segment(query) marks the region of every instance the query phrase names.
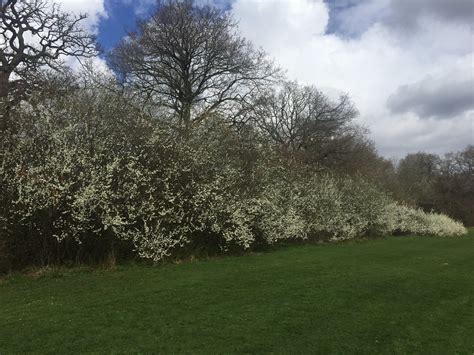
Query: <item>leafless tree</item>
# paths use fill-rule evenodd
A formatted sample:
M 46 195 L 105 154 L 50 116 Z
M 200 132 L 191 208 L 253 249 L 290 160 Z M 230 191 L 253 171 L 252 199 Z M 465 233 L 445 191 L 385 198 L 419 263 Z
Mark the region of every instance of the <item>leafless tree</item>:
M 176 118 L 178 127 L 188 133 L 193 124 L 202 121 L 211 114 L 224 111 L 226 116 L 234 116 L 260 85 L 273 78 L 277 71 L 262 51 L 254 49 L 248 41 L 239 36 L 236 23 L 228 12 L 209 6 L 198 6 L 191 0 L 170 0 L 164 2 L 160 2 L 156 12 L 148 21 L 140 24 L 138 32 L 130 34 L 110 55 L 110 63 L 115 70 L 120 73 L 124 83 L 146 102 L 156 107 L 163 107 Z
M 397 175 L 403 191 L 403 198 L 404 200 L 429 210 L 435 205 L 435 197 L 434 184 L 439 173 L 439 169 L 441 160 L 438 155 L 421 152 L 408 154 L 399 162 L 397 169 Z
M 434 184 L 436 204 L 437 208 L 447 214 L 455 218 L 463 221 L 467 226 L 474 226 L 474 146 L 470 145 L 460 152 L 446 154 L 441 161 L 439 173 Z
M 24 92 L 28 85 L 31 74 L 43 67 L 56 68 L 60 65 L 58 60 L 62 55 L 79 57 L 84 56 L 90 57 L 96 54 L 95 38 L 81 27 L 81 21 L 85 19 L 86 15 L 73 16 L 67 13 L 62 12 L 58 4 L 48 0 L 0 0 L 0 100 L 5 101 L 11 93 Z M 6 127 L 6 116 L 4 111 L 0 119 L 0 126 Z
M 406 155 L 398 164 L 396 172 L 398 183 L 399 191 L 395 191 L 395 195 L 400 199 L 429 211 L 433 210 L 444 213 L 454 218 L 462 221 L 469 226 L 474 224 L 474 146 L 470 145 L 462 151 L 449 153 L 441 157 L 437 155 L 421 152 Z
M 294 155 L 303 153 L 314 162 L 321 162 L 326 159 L 337 157 L 355 149 L 358 144 L 363 143 L 363 132 L 351 125 L 352 120 L 357 116 L 357 112 L 348 96 L 341 96 L 338 101 L 332 101 L 326 96 L 315 88 L 310 86 L 301 86 L 294 82 L 285 82 L 281 88 L 269 90 L 266 94 L 256 100 L 252 114 L 252 118 L 258 127 L 264 132 L 276 143 L 286 151 Z

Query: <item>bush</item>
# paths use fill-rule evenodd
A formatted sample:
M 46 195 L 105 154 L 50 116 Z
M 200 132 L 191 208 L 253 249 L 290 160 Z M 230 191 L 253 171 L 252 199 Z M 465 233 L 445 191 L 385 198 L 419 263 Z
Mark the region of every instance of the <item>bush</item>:
M 295 210 L 299 212 L 306 222 L 307 234 L 313 238 L 336 240 L 348 239 L 380 233 L 383 229 L 384 223 L 381 212 L 389 200 L 388 196 L 376 188 L 362 180 L 358 180 L 347 177 L 339 177 L 327 173 L 320 175 L 313 175 L 301 183 L 295 194 L 297 196 Z
M 284 240 L 303 240 L 308 238 L 339 240 L 393 232 L 452 236 L 464 234 L 464 226 L 443 215 L 429 214 L 396 204 L 382 191 L 361 179 L 337 176 L 329 173 L 311 173 L 278 156 L 277 151 L 250 126 L 242 126 L 240 131 L 231 128 L 218 117 L 210 118 L 203 124 L 196 126 L 193 134 L 185 139 L 178 138 L 173 130 L 133 107 L 120 95 L 96 88 L 77 90 L 70 94 L 43 101 L 36 106 L 24 105 L 16 110 L 17 122 L 16 133 L 2 138 L 0 157 L 0 267 L 7 268 L 36 264 L 98 262 L 114 257 L 139 257 L 156 261 L 179 252 L 200 248 L 215 252 L 239 249 L 244 250 L 263 244 L 268 245 Z
M 459 236 L 467 233 L 466 229 L 461 223 L 454 220 L 445 215 L 432 212 L 431 213 L 427 213 L 422 210 L 409 207 L 395 203 L 391 203 L 385 207 L 385 218 L 387 222 L 387 229 L 390 233 L 401 234 L 408 234 L 427 235 L 451 237 L 454 236 Z

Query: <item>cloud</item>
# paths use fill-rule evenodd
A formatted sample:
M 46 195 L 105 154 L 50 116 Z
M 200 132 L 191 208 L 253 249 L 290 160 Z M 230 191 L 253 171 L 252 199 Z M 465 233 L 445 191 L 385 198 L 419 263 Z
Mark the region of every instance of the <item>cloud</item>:
M 345 36 L 351 37 L 355 37 L 359 36 L 372 26 L 374 23 L 383 21 L 383 19 L 389 17 L 390 9 L 390 0 L 327 0 L 327 3 L 330 9 L 330 31 L 336 33 L 336 32 Z
M 451 77 L 439 78 L 428 77 L 418 82 L 400 86 L 388 99 L 387 106 L 392 113 L 401 113 L 412 112 L 417 114 L 421 118 L 431 118 L 442 119 L 455 117 L 460 115 L 467 111 L 474 109 L 474 77 L 469 77 L 461 78 L 457 80 Z
M 324 2 L 320 0 L 235 0 L 233 7 L 234 14 L 239 21 L 242 34 L 268 52 L 280 66 L 286 69 L 289 77 L 306 84 L 313 84 L 325 90 L 337 90 L 349 93 L 361 113 L 358 121 L 369 128 L 380 152 L 385 155 L 401 156 L 407 152 L 421 150 L 438 152 L 441 140 L 444 151 L 460 149 L 473 141 L 472 114 L 455 106 L 457 97 L 453 94 L 449 102 L 447 93 L 440 89 L 434 94 L 444 95 L 445 103 L 434 103 L 425 98 L 421 109 L 411 105 L 407 98 L 405 108 L 401 103 L 402 94 L 398 95 L 400 103 L 396 104 L 397 91 L 406 86 L 414 92 L 416 83 L 422 83 L 425 78 L 443 78 L 447 84 L 451 73 L 462 73 L 466 82 L 473 78 L 473 34 L 470 27 L 456 11 L 449 14 L 441 14 L 441 7 L 424 8 L 414 11 L 416 27 L 411 33 L 401 31 L 388 18 L 395 18 L 394 3 L 390 0 L 371 0 L 359 1 L 347 0 Z M 453 84 L 458 94 L 463 93 L 462 103 L 467 100 L 467 85 L 460 79 Z M 335 17 L 347 31 L 358 35 L 350 35 L 333 24 Z M 433 119 L 443 114 L 450 114 L 451 120 Z M 426 7 L 431 1 L 413 0 Z M 419 88 L 418 97 L 421 101 L 423 91 Z M 391 107 L 386 104 L 392 94 Z M 408 9 L 398 9 L 399 13 Z M 430 85 L 424 82 L 423 87 Z
M 470 0 L 391 0 L 390 6 L 391 8 L 391 13 L 387 20 L 391 24 L 402 28 L 409 29 L 414 27 L 420 18 L 428 16 L 437 18 L 445 22 L 455 22 L 472 26 L 474 14 L 474 2 Z
M 61 5 L 61 9 L 65 12 L 75 14 L 73 15 L 86 14 L 88 17 L 84 22 L 85 27 L 90 31 L 96 33 L 97 29 L 98 23 L 101 17 L 107 17 L 107 13 L 105 7 L 105 0 L 58 0 L 57 2 Z
M 337 31 L 349 36 L 357 36 L 361 34 L 371 27 L 375 23 L 380 23 L 391 28 L 393 30 L 402 34 L 413 34 L 413 31 L 417 31 L 422 22 L 428 19 L 432 22 L 457 24 L 459 26 L 466 26 L 472 29 L 474 16 L 474 2 L 471 0 L 326 0 L 331 10 L 331 25 L 332 31 Z
M 426 119 L 420 120 L 415 114 L 407 114 L 403 116 L 403 119 L 397 120 L 396 124 L 390 123 L 390 120 L 383 119 L 382 122 L 386 124 L 389 129 L 384 129 L 382 124 L 377 126 L 373 131 L 374 136 L 377 137 L 378 147 L 383 155 L 390 157 L 401 157 L 405 154 L 411 152 L 425 151 L 436 154 L 443 154 L 451 151 L 464 149 L 467 145 L 474 143 L 473 125 L 474 117 L 472 112 L 461 116 L 454 120 L 444 120 Z
M 97 34 L 98 30 L 98 25 L 101 18 L 106 18 L 108 15 L 105 6 L 105 0 L 57 0 L 57 3 L 60 4 L 62 11 L 72 14 L 76 16 L 80 14 L 86 14 L 87 18 L 83 22 L 84 28 L 92 33 Z M 77 59 L 73 57 L 63 57 L 62 59 L 71 67 L 75 70 L 79 70 L 81 67 L 81 62 Z M 107 66 L 104 60 L 98 57 L 92 59 L 95 67 L 99 70 L 106 71 Z
M 300 43 L 310 41 L 313 36 L 320 35 L 325 32 L 329 17 L 327 6 L 321 1 L 296 0 L 286 1 L 252 1 L 238 0 L 233 3 L 232 8 L 239 21 L 240 27 L 246 36 L 263 46 L 267 51 L 276 51 L 280 50 L 282 46 L 290 46 L 294 49 L 298 49 Z

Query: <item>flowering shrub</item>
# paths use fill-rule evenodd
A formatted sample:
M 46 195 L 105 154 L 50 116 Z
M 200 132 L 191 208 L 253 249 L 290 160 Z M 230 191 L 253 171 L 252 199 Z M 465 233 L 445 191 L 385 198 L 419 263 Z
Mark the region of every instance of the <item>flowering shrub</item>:
M 61 261 L 65 258 L 80 258 L 88 244 L 90 253 L 111 253 L 118 244 L 144 258 L 158 261 L 180 249 L 201 244 L 221 250 L 234 248 L 249 249 L 257 243 L 273 244 L 281 240 L 316 238 L 339 240 L 393 232 L 445 236 L 455 236 L 465 233 L 464 227 L 446 216 L 414 209 L 394 203 L 386 194 L 363 180 L 326 174 L 299 173 L 279 159 L 273 149 L 252 130 L 240 135 L 216 118 L 196 128 L 194 134 L 186 140 L 176 138 L 174 132 L 130 106 L 118 95 L 105 92 L 81 90 L 74 95 L 47 101 L 38 107 L 24 106 L 17 111 L 18 123 L 17 134 L 1 141 L 0 162 L 0 256 L 20 254 L 26 258 L 43 253 L 42 262 Z
M 307 232 L 310 236 L 334 240 L 349 239 L 366 235 L 380 233 L 383 229 L 384 222 L 381 213 L 390 199 L 384 193 L 362 180 L 356 180 L 346 177 L 341 178 L 328 174 L 313 176 L 301 184 L 296 194 L 298 196 L 295 209 L 303 216 L 306 221 Z
M 385 221 L 386 219 L 387 232 L 394 233 L 401 233 L 405 234 L 410 233 L 421 235 L 448 236 L 459 236 L 467 233 L 466 228 L 459 222 L 453 220 L 445 215 L 432 212 L 427 213 L 420 209 L 416 209 L 395 203 L 390 203 L 385 208 Z

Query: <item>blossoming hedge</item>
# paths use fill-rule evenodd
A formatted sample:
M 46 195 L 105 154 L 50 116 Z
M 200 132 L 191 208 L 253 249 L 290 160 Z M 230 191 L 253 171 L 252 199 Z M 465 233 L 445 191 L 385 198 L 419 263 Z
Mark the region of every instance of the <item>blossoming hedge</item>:
M 279 157 L 266 141 L 251 129 L 243 133 L 230 128 L 216 118 L 196 128 L 192 137 L 177 139 L 173 131 L 156 122 L 115 94 L 82 91 L 78 94 L 48 101 L 35 108 L 25 106 L 16 111 L 18 126 L 15 132 L 1 141 L 0 162 L 0 255 L 11 264 L 50 262 L 84 258 L 84 253 L 111 253 L 118 248 L 156 262 L 179 250 L 196 247 L 224 250 L 235 248 L 247 249 L 259 243 L 272 244 L 282 240 L 313 238 L 339 240 L 386 233 L 414 233 L 423 235 L 456 236 L 465 233 L 464 227 L 446 216 L 422 211 L 397 204 L 383 192 L 366 181 L 324 173 L 300 172 Z
M 383 214 L 386 225 L 387 231 L 391 233 L 402 233 L 406 234 L 411 233 L 421 235 L 446 236 L 459 236 L 467 233 L 466 229 L 461 223 L 454 220 L 445 215 L 433 212 L 427 213 L 422 210 L 409 207 L 395 203 L 392 203 L 385 206 L 385 213 Z

